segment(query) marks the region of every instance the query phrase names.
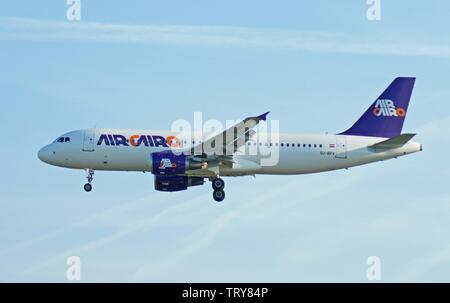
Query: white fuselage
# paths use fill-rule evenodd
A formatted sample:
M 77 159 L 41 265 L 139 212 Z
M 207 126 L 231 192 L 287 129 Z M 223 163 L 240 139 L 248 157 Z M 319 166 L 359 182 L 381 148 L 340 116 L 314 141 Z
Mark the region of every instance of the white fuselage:
M 373 149 L 369 146 L 387 139 L 386 138 L 324 134 L 311 135 L 301 134 L 280 134 L 277 142 L 266 141 L 261 143 L 250 141 L 236 153 L 232 159 L 237 164 L 232 167 L 224 165 L 220 166 L 219 176 L 231 176 L 261 174 L 277 174 L 281 175 L 314 173 L 345 168 L 393 158 L 420 151 L 423 147 L 418 143 L 410 141 L 401 147 L 384 150 Z M 152 153 L 171 149 L 159 141 L 158 137 L 166 138 L 172 134 L 166 131 L 102 129 L 87 129 L 67 133 L 40 150 L 38 155 L 41 160 L 50 164 L 67 168 L 118 171 L 142 171 L 146 172 L 152 170 Z M 127 139 L 121 144 L 115 144 L 112 137 L 109 146 L 105 141 L 99 142 L 101 134 L 113 134 Z M 129 141 L 132 136 L 136 138 L 144 136 L 150 139 L 145 142 L 140 142 L 139 146 L 132 146 Z M 192 146 L 192 141 L 180 138 L 181 147 Z M 273 157 L 269 165 L 264 165 L 262 159 Z

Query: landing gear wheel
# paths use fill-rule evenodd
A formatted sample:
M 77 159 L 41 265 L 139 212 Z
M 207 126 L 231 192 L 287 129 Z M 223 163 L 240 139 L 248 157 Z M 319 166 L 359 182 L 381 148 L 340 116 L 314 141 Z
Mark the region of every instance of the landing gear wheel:
M 225 183 L 222 178 L 217 178 L 213 180 L 212 181 L 212 187 L 215 191 L 219 190 L 223 190 L 225 185 Z
M 90 192 L 92 189 L 92 185 L 90 183 L 86 183 L 84 186 L 84 190 L 87 192 Z
M 215 190 L 213 193 L 213 197 L 215 201 L 220 202 L 222 202 L 225 198 L 225 192 L 222 190 Z

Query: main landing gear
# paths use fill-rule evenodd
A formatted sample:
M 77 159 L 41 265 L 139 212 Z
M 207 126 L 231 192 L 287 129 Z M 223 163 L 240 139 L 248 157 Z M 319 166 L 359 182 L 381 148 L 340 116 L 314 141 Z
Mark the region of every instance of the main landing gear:
M 224 189 L 223 191 L 225 185 L 224 181 L 220 178 L 216 178 L 211 181 L 212 183 L 213 193 L 213 197 L 215 201 L 220 202 L 224 200 L 225 198 L 225 194 Z
M 92 186 L 91 184 L 93 180 L 94 172 L 94 170 L 90 169 L 86 169 L 86 177 L 88 181 L 89 182 L 84 185 L 84 189 L 86 192 L 90 192 L 92 190 Z

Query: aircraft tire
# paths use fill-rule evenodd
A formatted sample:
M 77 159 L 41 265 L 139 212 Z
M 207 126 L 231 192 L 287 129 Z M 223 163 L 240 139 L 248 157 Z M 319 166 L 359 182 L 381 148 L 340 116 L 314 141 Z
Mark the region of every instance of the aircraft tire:
M 225 185 L 225 183 L 222 178 L 217 178 L 213 180 L 212 181 L 212 187 L 215 191 L 219 190 L 223 190 Z
M 222 190 L 215 190 L 213 193 L 213 197 L 216 202 L 222 202 L 225 198 L 225 192 Z
M 92 189 L 92 185 L 88 183 L 87 182 L 84 186 L 84 190 L 87 192 L 90 192 Z

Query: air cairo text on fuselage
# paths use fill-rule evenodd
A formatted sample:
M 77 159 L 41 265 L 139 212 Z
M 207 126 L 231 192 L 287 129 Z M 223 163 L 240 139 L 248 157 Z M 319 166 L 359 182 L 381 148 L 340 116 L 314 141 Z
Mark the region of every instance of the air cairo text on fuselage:
M 97 143 L 97 145 L 116 146 L 130 146 L 137 147 L 142 145 L 146 147 L 179 147 L 180 143 L 179 139 L 175 136 L 170 135 L 170 136 L 165 137 L 157 135 L 132 135 L 128 138 L 123 135 L 119 134 L 101 134 Z

